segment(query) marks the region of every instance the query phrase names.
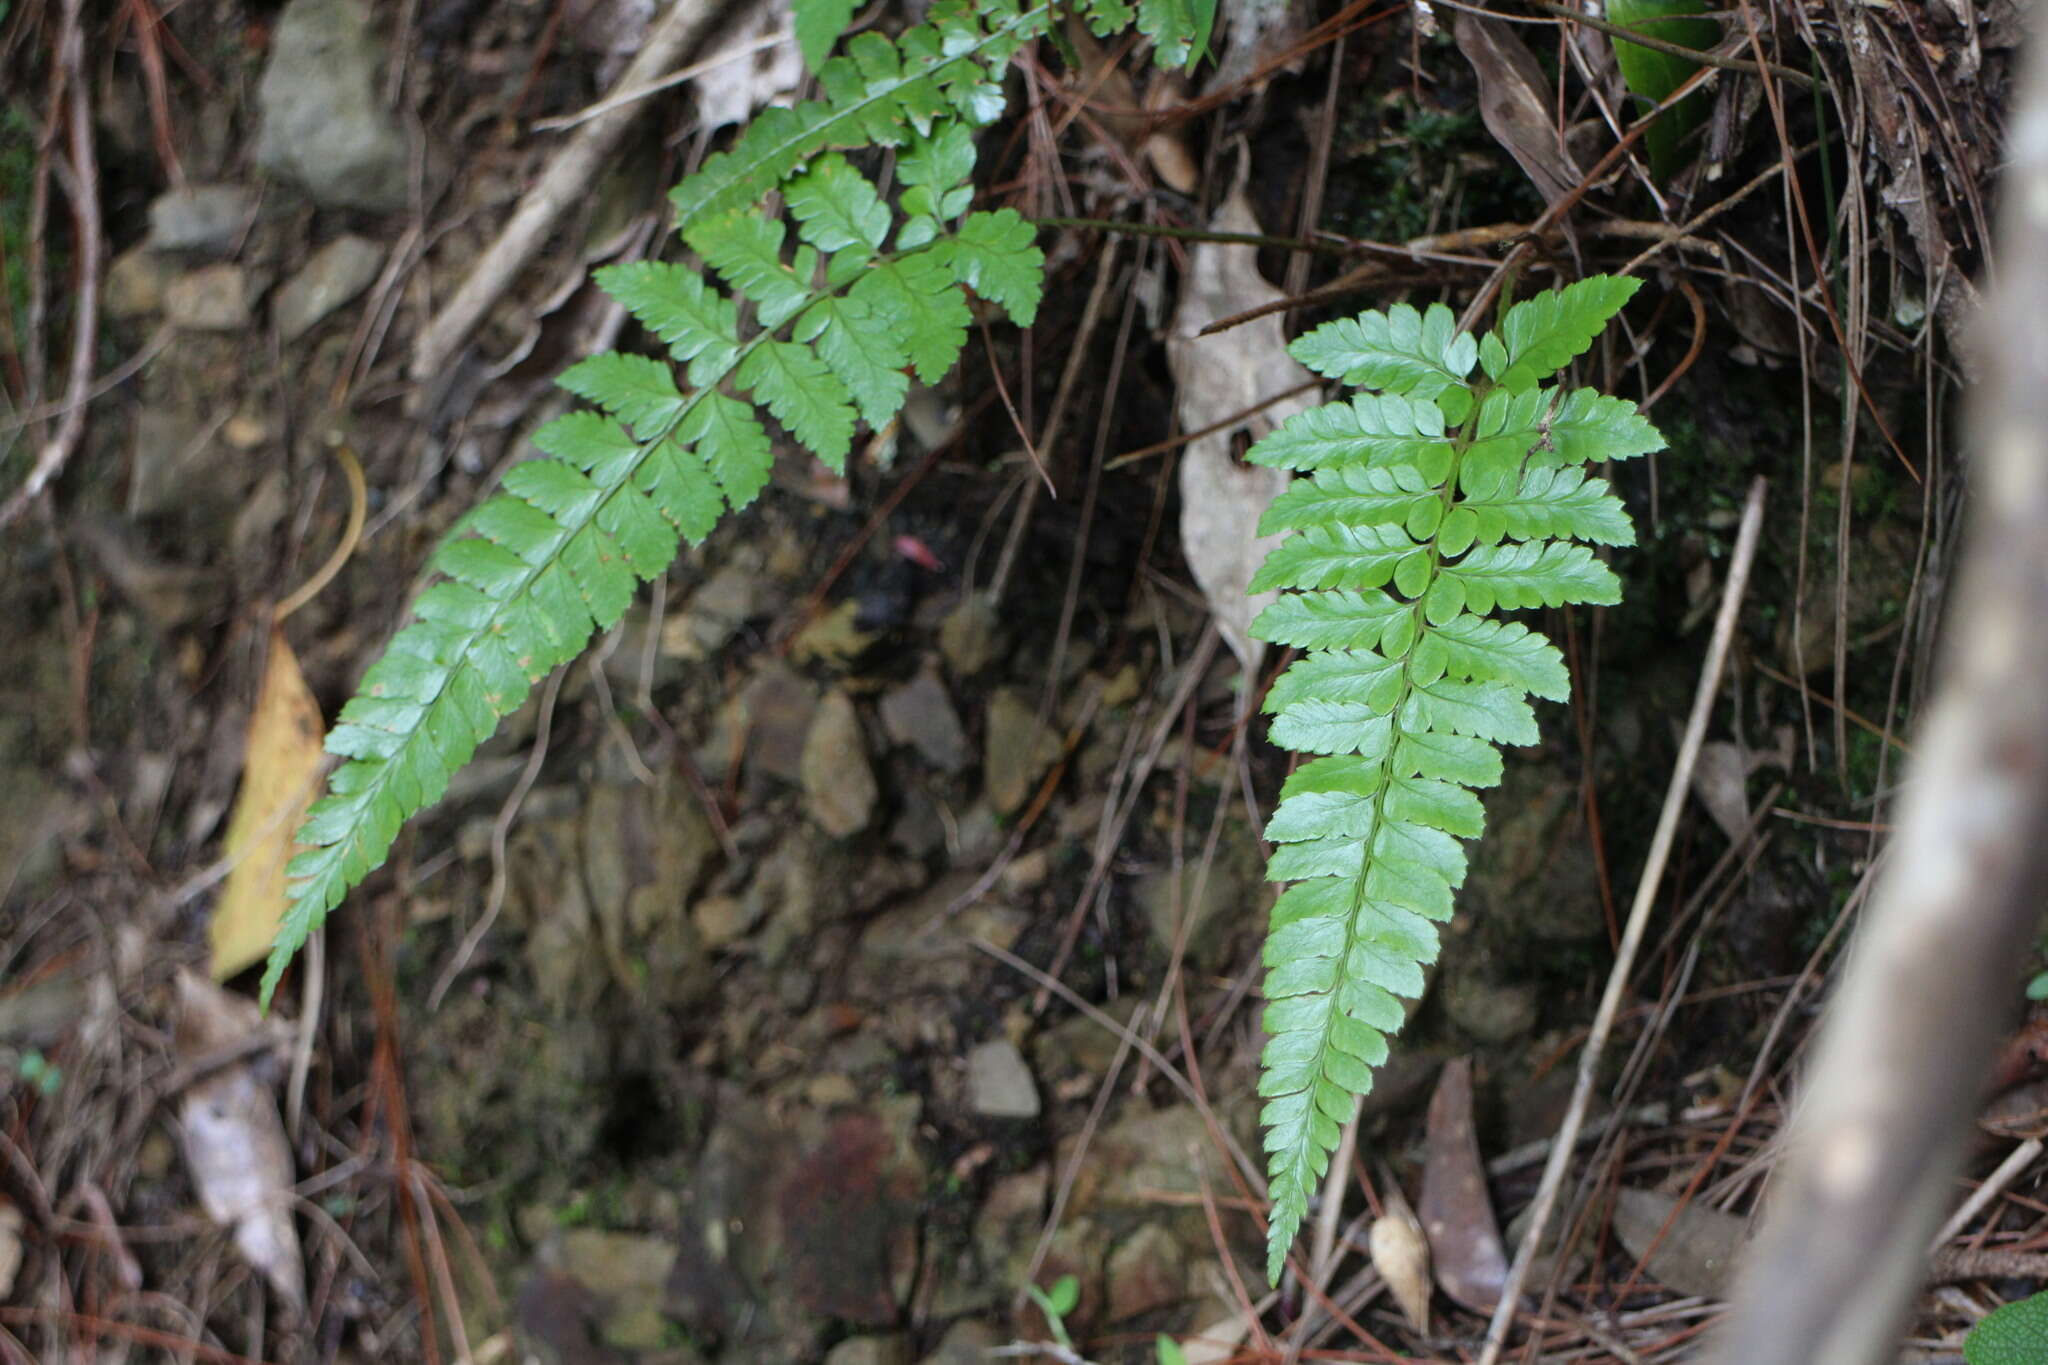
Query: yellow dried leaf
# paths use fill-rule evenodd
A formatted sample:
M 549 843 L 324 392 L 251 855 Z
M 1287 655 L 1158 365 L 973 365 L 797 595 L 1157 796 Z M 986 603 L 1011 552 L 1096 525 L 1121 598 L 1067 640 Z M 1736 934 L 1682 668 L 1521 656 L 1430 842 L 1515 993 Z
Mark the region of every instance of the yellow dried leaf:
M 1368 1237 L 1368 1248 L 1373 1265 L 1380 1274 L 1413 1330 L 1426 1335 L 1431 1291 L 1429 1245 L 1417 1216 L 1399 1192 L 1390 1187 L 1384 1201 L 1383 1215 L 1372 1224 Z
M 233 864 L 210 924 L 213 978 L 223 981 L 267 957 L 286 906 L 285 867 L 296 848 L 289 842 L 313 797 L 322 761 L 323 716 L 280 629 L 273 626 L 265 670 L 247 733 L 244 773 L 226 836 L 226 853 Z

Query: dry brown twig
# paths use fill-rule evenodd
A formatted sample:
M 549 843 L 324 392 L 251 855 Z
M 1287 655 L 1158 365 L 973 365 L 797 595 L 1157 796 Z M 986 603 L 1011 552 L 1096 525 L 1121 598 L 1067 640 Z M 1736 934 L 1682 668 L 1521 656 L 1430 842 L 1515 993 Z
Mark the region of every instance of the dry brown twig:
M 0 530 L 11 524 L 43 493 L 62 470 L 82 438 L 96 348 L 103 245 L 89 93 L 83 68 L 82 0 L 65 0 L 57 44 L 57 62 L 68 94 L 67 125 L 70 163 L 56 162 L 57 173 L 73 214 L 76 282 L 71 351 L 64 404 L 56 432 L 44 443 L 25 482 L 0 505 Z
M 1720 677 L 1734 637 L 1735 626 L 1760 537 L 1765 486 L 1761 479 L 1752 484 L 1745 506 L 1706 663 L 1619 950 L 1582 1056 L 1571 1102 L 1537 1190 L 1532 1219 L 1518 1249 L 1488 1331 L 1479 1365 L 1495 1365 L 1516 1312 L 1522 1287 L 1538 1252 L 1589 1106 L 1597 1072 L 1653 908 L 1680 815 L 1690 791 L 1692 773 L 1719 691 Z
M 409 369 L 414 380 L 432 381 L 443 375 L 457 350 L 522 267 L 546 241 L 564 212 L 584 199 L 587 188 L 610 161 L 612 150 L 646 106 L 636 101 L 611 106 L 581 124 L 554 156 L 450 300 L 420 330 Z M 637 93 L 704 38 L 726 7 L 715 0 L 682 0 L 669 7 L 618 81 L 620 89 Z

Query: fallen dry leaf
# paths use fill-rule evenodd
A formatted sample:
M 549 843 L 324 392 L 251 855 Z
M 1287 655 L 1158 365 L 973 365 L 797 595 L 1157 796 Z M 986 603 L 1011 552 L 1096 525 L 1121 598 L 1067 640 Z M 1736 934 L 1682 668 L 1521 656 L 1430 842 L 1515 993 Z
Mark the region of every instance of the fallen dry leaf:
M 314 796 L 323 758 L 324 719 L 281 629 L 272 626 L 265 669 L 248 730 L 242 781 L 225 838 L 225 852 L 233 865 L 210 920 L 211 970 L 216 980 L 224 980 L 264 959 L 270 949 L 286 906 L 286 865 L 294 850 L 291 839 Z
M 1389 1185 L 1383 1199 L 1383 1214 L 1372 1224 L 1368 1237 L 1368 1248 L 1372 1264 L 1384 1280 L 1411 1327 L 1417 1334 L 1427 1334 L 1430 1295 L 1430 1247 L 1416 1214 L 1396 1187 Z
M 1238 0 L 1219 8 L 1220 42 L 1212 40 L 1212 50 L 1220 47 L 1216 68 L 1206 86 L 1207 91 L 1235 90 L 1249 81 L 1253 90 L 1262 90 L 1277 70 L 1298 71 L 1302 64 L 1299 56 L 1275 69 L 1271 66 L 1278 58 L 1298 48 L 1307 28 L 1307 7 L 1298 0 Z
M 247 1064 L 237 1061 L 211 1071 L 186 1089 L 179 1107 L 178 1125 L 182 1148 L 204 1211 L 216 1223 L 231 1230 L 237 1250 L 269 1283 L 282 1301 L 296 1310 L 305 1303 L 302 1255 L 291 1215 L 294 1164 L 274 1095 L 257 1081 Z M 196 973 L 181 970 L 177 978 L 178 1008 L 175 1049 L 180 1062 L 190 1065 L 231 1051 L 264 1031 L 263 1019 L 253 1002 L 227 993 Z
M 1622 1188 L 1617 1195 L 1611 1219 L 1615 1236 L 1652 1279 L 1681 1294 L 1724 1299 L 1733 1274 L 1734 1265 L 1748 1234 L 1747 1220 L 1689 1200 L 1682 1208 L 1674 1196 L 1651 1190 Z
M 1470 1059 L 1460 1058 L 1445 1064 L 1430 1106 L 1427 1125 L 1427 1157 L 1420 1199 L 1420 1217 L 1432 1251 L 1437 1281 L 1452 1300 L 1477 1313 L 1491 1314 L 1506 1282 L 1507 1264 L 1488 1190 L 1473 1124 Z
M 762 107 L 788 100 L 805 80 L 807 74 L 798 45 L 793 40 L 761 45 L 788 28 L 787 7 L 760 2 L 744 10 L 721 28 L 719 35 L 708 44 L 703 62 L 718 62 L 697 76 L 689 86 L 696 102 L 700 129 L 708 131 L 749 121 Z
M 1539 64 L 1508 23 L 1460 10 L 1453 23 L 1455 40 L 1479 78 L 1481 115 L 1490 134 L 1513 157 L 1550 206 L 1575 189 L 1582 176 L 1560 136 L 1551 105 L 1551 87 Z
M 1283 295 L 1259 275 L 1253 246 L 1203 243 L 1191 250 L 1184 290 L 1166 343 L 1177 388 L 1177 410 L 1183 431 L 1200 431 L 1309 381 L 1313 376 L 1287 354 L 1280 312 L 1271 313 L 1213 336 L 1198 335 L 1210 323 L 1281 299 Z M 1254 442 L 1287 418 L 1315 404 L 1313 391 L 1272 403 L 1237 424 L 1189 441 L 1181 455 L 1182 539 L 1186 559 L 1214 614 L 1221 635 L 1249 673 L 1256 672 L 1266 646 L 1250 637 L 1249 625 L 1273 594 L 1249 597 L 1246 586 L 1279 536 L 1259 537 L 1256 527 L 1268 504 L 1290 481 L 1286 471 L 1245 465 L 1233 456 L 1233 438 L 1242 431 Z M 1262 231 L 1240 188 L 1223 205 L 1211 224 L 1219 232 L 1256 233 Z

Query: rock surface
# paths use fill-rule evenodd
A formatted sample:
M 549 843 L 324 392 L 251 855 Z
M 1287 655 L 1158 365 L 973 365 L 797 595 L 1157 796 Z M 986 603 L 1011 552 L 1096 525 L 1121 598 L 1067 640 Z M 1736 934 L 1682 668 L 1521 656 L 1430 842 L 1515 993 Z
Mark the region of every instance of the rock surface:
M 945 686 L 935 672 L 928 669 L 885 694 L 879 706 L 884 728 L 892 742 L 911 747 L 934 769 L 949 774 L 963 770 L 971 760 L 971 747 Z
M 867 828 L 880 792 L 865 749 L 859 717 L 851 698 L 837 689 L 826 696 L 816 709 L 805 739 L 799 766 L 808 812 L 821 829 L 836 838 L 846 838 Z
M 1041 1111 L 1041 1103 L 1036 1084 L 1022 1055 L 1008 1039 L 995 1039 L 976 1046 L 967 1057 L 967 1091 L 969 1106 L 976 1114 L 992 1118 L 1023 1119 L 1036 1118 Z
M 254 216 L 257 200 L 254 191 L 239 185 L 219 184 L 215 185 L 190 185 L 161 194 L 149 206 L 150 233 L 149 247 L 164 252 L 189 252 L 218 255 L 227 253 Z
M 279 290 L 272 303 L 272 316 L 283 339 L 291 342 L 363 291 L 377 276 L 385 258 L 382 248 L 365 238 L 350 234 L 338 238 L 317 250 L 303 267 Z
M 256 160 L 266 170 L 294 182 L 322 206 L 388 212 L 404 206 L 407 191 L 408 153 L 405 138 L 378 93 L 382 54 L 369 8 L 358 0 L 290 0 L 274 29 L 269 59 L 257 93 L 262 119 Z
M 233 331 L 247 328 L 251 318 L 246 275 L 238 266 L 222 264 L 194 270 L 172 280 L 164 287 L 163 306 L 168 320 L 178 328 L 200 331 Z
M 984 745 L 984 781 L 989 803 L 997 813 L 1007 815 L 1019 809 L 1031 794 L 1033 785 L 1050 769 L 1060 752 L 1059 737 L 1051 725 L 1039 725 L 1036 708 L 1015 688 L 1001 688 L 991 698 L 987 712 Z

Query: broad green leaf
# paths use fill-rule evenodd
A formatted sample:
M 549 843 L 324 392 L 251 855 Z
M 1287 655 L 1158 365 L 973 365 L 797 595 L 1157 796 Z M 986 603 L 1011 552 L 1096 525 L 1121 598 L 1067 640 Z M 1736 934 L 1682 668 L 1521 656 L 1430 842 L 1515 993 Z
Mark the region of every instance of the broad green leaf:
M 2003 1305 L 1978 1322 L 1964 1338 L 1963 1353 L 1967 1365 L 2035 1365 L 2048 1358 L 2048 1293 L 2037 1294 Z
M 1642 35 L 1703 51 L 1720 41 L 1720 25 L 1711 19 L 1694 17 L 1713 7 L 1698 0 L 1608 0 L 1607 18 Z M 1639 113 L 1664 101 L 1700 69 L 1700 63 L 1619 39 L 1612 41 L 1617 64 L 1628 89 L 1644 103 Z M 1643 136 L 1653 173 L 1660 181 L 1669 180 L 1685 163 L 1684 139 L 1704 121 L 1708 102 L 1707 92 L 1697 91 L 1663 114 Z

